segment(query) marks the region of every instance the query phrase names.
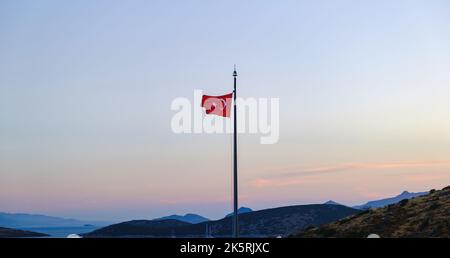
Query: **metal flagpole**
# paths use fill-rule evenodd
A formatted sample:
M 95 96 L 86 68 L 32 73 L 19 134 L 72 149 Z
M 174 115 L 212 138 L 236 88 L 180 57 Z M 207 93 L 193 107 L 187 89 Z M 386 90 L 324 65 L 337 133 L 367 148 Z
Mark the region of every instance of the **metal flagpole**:
M 236 89 L 236 80 L 237 74 L 236 70 L 236 66 L 235 64 L 233 73 L 234 81 L 234 90 L 233 94 L 234 100 L 234 144 L 234 152 L 233 156 L 234 166 L 233 176 L 234 182 L 234 206 L 233 227 L 233 237 L 236 238 L 239 236 L 238 219 L 238 182 L 237 184 L 238 179 L 237 168 L 237 115 L 236 94 L 237 96 Z

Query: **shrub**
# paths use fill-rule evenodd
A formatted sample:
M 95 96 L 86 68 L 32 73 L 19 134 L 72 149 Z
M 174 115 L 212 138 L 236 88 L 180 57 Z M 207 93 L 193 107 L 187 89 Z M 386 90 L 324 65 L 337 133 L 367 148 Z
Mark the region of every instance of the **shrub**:
M 311 225 L 307 227 L 302 231 L 306 231 L 316 229 L 316 227 Z
M 400 206 L 405 206 L 408 202 L 410 200 L 406 199 L 404 199 L 399 202 Z
M 430 210 L 434 210 L 440 207 L 441 205 L 438 203 L 435 203 L 431 204 L 429 208 Z

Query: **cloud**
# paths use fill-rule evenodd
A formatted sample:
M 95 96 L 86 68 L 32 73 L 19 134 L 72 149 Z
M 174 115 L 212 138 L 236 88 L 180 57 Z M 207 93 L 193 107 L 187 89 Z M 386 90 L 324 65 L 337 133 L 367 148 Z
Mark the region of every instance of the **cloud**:
M 250 182 L 250 185 L 257 188 L 272 187 L 276 187 L 292 185 L 298 185 L 304 183 L 304 180 L 292 179 L 286 180 L 280 179 L 276 180 L 272 179 L 266 179 L 260 178 Z
M 305 177 L 349 171 L 358 170 L 376 170 L 398 168 L 419 168 L 423 167 L 446 166 L 450 165 L 450 160 L 446 160 L 442 161 L 427 161 L 401 162 L 379 163 L 345 163 L 328 166 L 324 166 L 304 168 L 299 168 L 294 172 L 289 172 L 277 173 L 271 172 L 272 175 L 264 178 L 259 178 L 255 179 L 250 182 L 251 186 L 260 188 L 263 187 L 275 187 L 291 185 L 296 185 L 304 183 L 304 179 Z M 417 176 L 416 178 L 410 180 L 419 180 Z M 430 179 L 428 175 L 427 179 Z
M 405 176 L 406 181 L 416 182 L 435 181 L 443 179 L 445 179 L 446 178 L 441 175 L 431 174 L 414 174 Z

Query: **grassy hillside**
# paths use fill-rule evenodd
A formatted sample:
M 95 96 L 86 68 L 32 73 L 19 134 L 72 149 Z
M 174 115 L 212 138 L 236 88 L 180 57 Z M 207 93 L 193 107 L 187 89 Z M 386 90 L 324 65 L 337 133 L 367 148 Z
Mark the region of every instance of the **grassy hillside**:
M 366 237 L 373 232 L 383 237 L 393 238 L 408 237 L 450 237 L 450 186 L 438 191 L 432 190 L 429 194 L 408 200 L 403 200 L 398 203 L 382 208 L 368 210 L 362 213 L 347 217 L 338 221 L 318 227 L 308 229 L 304 231 L 293 235 L 293 237 L 306 237 L 310 238 L 325 237 L 336 237 L 340 238 L 349 237 Z

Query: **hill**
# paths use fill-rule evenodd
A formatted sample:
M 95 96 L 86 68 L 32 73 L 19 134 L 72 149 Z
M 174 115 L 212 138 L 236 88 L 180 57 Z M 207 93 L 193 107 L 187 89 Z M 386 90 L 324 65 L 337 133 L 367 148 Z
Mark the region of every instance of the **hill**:
M 89 224 L 99 226 L 104 226 L 110 224 L 106 222 L 86 221 L 82 221 L 74 219 L 69 219 L 49 216 L 37 214 L 13 213 L 4 213 L 0 212 L 0 226 L 12 228 L 26 228 L 49 227 L 80 227 Z
M 327 237 L 336 237 L 340 238 L 351 237 L 365 237 L 372 233 L 380 235 L 382 237 L 394 238 L 407 237 L 450 237 L 450 186 L 438 191 L 432 190 L 429 194 L 411 199 L 405 199 L 396 204 L 392 204 L 386 207 L 368 210 L 359 214 L 354 215 L 329 224 L 314 228 L 310 228 L 303 232 L 297 233 L 292 237 L 306 237 L 310 238 Z
M 159 218 L 153 220 L 176 220 L 180 221 L 194 224 L 203 222 L 208 221 L 209 221 L 209 219 L 199 215 L 189 213 L 182 216 L 180 215 L 172 215 Z
M 241 207 L 237 210 L 238 214 L 241 214 L 250 212 L 254 211 L 250 208 L 246 207 Z M 227 214 L 225 217 L 229 217 L 234 215 L 233 211 L 232 213 Z
M 319 225 L 333 221 L 360 212 L 359 210 L 339 205 L 330 205 L 314 204 L 312 205 L 299 205 L 282 207 L 244 213 L 239 216 L 239 221 L 240 235 L 250 237 L 272 237 L 280 235 L 284 236 L 298 231 L 312 225 Z M 179 237 L 205 237 L 207 230 L 212 237 L 227 237 L 231 236 L 232 217 L 226 217 L 216 221 L 211 221 L 194 224 L 190 224 L 174 220 L 150 221 L 130 221 L 108 226 L 84 235 L 86 237 L 168 237 L 174 236 Z M 157 225 L 154 223 L 161 223 Z
M 169 219 L 167 220 L 134 220 L 120 223 L 108 226 L 83 235 L 85 237 L 148 237 L 150 236 L 155 237 L 159 237 L 163 236 L 168 237 L 172 236 L 174 234 L 174 230 L 180 227 L 184 226 L 193 225 L 189 223 L 177 220 Z
M 407 191 L 405 191 L 400 194 L 394 197 L 382 199 L 378 200 L 370 201 L 364 204 L 356 206 L 353 206 L 353 208 L 366 210 L 367 209 L 384 207 L 388 205 L 397 203 L 405 199 L 409 199 L 427 194 L 429 192 L 423 192 L 411 193 Z
M 10 228 L 0 227 L 0 238 L 5 238 L 24 237 L 40 237 L 49 236 L 46 234 L 44 234 L 30 231 L 14 229 Z
M 332 200 L 330 200 L 322 204 L 333 205 L 340 205 L 345 206 L 345 205 L 338 203 Z

